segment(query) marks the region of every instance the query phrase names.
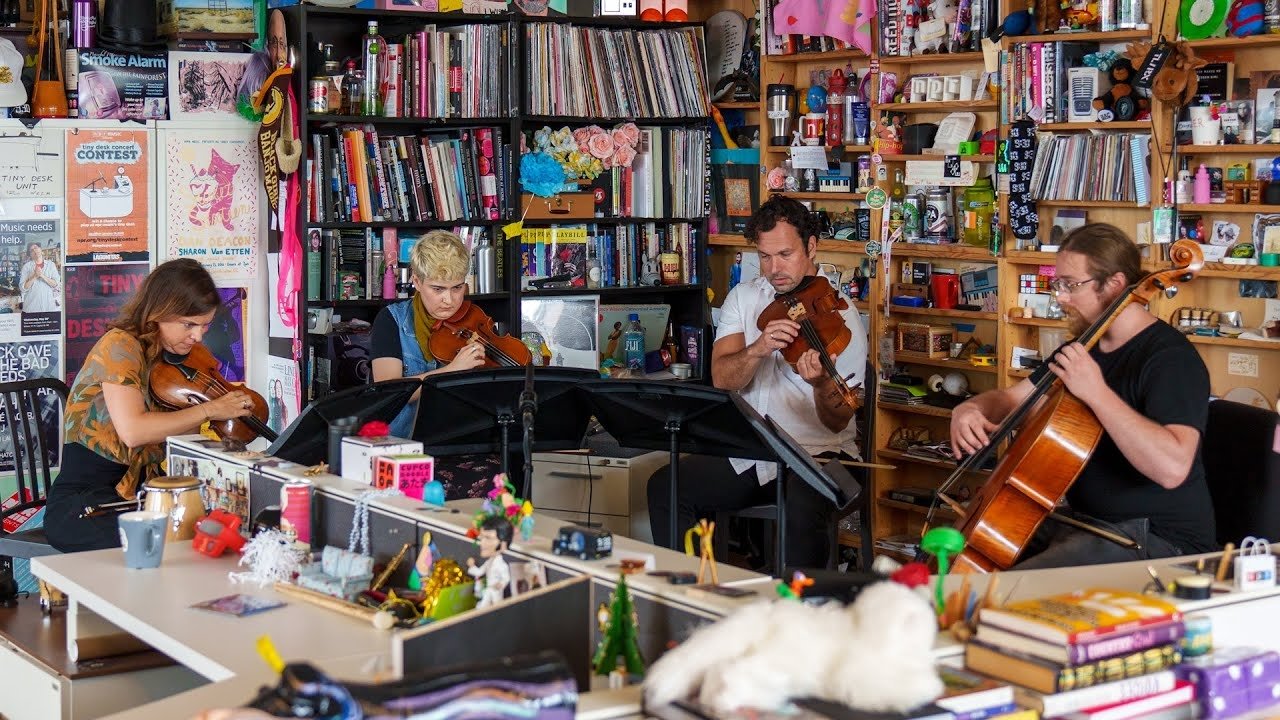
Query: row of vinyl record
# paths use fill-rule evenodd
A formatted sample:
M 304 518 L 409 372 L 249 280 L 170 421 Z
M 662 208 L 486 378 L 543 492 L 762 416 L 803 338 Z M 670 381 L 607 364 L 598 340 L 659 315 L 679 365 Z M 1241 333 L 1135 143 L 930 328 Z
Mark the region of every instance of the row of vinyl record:
M 453 118 L 490 118 L 505 115 L 509 106 L 508 55 L 510 28 L 504 25 L 467 25 L 445 28 L 428 25 L 419 30 L 406 33 L 402 43 L 387 44 L 387 72 L 383 102 L 383 116 L 390 117 Z
M 707 61 L 702 27 L 649 30 L 593 28 L 566 24 L 534 23 L 525 26 L 527 54 L 525 61 L 529 114 L 540 115 L 617 118 L 665 118 L 700 117 L 708 115 Z
M 502 216 L 502 208 L 508 207 L 506 178 L 510 148 L 504 141 L 502 127 L 480 127 L 445 130 L 417 135 L 380 137 L 373 124 L 343 126 L 311 135 L 311 155 L 308 161 L 309 178 L 308 216 L 310 222 L 396 222 L 497 220 Z
M 1031 197 L 1044 200 L 1121 201 L 1145 205 L 1150 199 L 1148 164 L 1150 134 L 1109 133 L 1096 135 L 1077 134 L 1059 135 L 1039 134 L 1030 187 Z
M 690 285 L 698 283 L 697 249 L 698 226 L 686 223 L 641 223 L 616 225 L 600 224 L 582 224 L 524 228 L 521 240 L 521 272 L 523 276 L 557 278 L 571 287 L 600 288 L 665 285 Z M 665 253 L 677 255 L 678 275 L 667 268 L 667 283 L 659 258 Z

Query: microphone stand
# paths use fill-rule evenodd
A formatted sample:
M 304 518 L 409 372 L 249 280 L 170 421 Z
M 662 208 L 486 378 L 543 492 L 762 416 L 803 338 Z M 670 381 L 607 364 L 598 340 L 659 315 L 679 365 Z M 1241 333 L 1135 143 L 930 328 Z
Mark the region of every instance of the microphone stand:
M 522 417 L 522 439 L 524 471 L 524 479 L 522 489 L 522 500 L 530 500 L 532 473 L 532 453 L 534 429 L 534 417 L 537 411 L 537 397 L 534 388 L 534 373 L 533 364 L 526 365 L 525 385 L 519 399 L 519 407 Z

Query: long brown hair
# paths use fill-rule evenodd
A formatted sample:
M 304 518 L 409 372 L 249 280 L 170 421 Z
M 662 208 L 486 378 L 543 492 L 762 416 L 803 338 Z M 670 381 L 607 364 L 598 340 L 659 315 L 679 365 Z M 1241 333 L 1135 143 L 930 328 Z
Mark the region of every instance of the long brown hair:
M 1077 228 L 1066 235 L 1059 247 L 1059 252 L 1070 251 L 1086 256 L 1090 276 L 1100 285 L 1117 272 L 1123 274 L 1126 285 L 1133 285 L 1143 277 L 1140 254 L 1136 244 L 1118 227 L 1103 223 L 1091 223 Z
M 207 270 L 197 261 L 187 258 L 167 261 L 154 269 L 144 280 L 137 293 L 124 307 L 111 327 L 125 331 L 140 340 L 148 367 L 159 356 L 162 349 L 159 339 L 159 322 L 184 317 L 204 315 L 216 309 L 221 302 L 213 280 Z

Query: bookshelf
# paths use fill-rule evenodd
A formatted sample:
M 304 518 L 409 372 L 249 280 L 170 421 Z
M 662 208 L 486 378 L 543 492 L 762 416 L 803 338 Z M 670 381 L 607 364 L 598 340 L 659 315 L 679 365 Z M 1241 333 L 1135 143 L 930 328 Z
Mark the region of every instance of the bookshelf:
M 353 214 L 341 187 L 325 189 L 348 158 L 311 164 L 303 179 L 299 216 L 306 246 L 311 232 L 323 233 L 319 288 L 314 269 L 304 281 L 302 308 L 329 308 L 346 319 L 371 320 L 382 307 L 403 298 L 382 300 L 372 271 L 383 240 L 418 236 L 435 228 L 459 231 L 468 245 L 491 243 L 497 256 L 494 290 L 468 296 L 517 336 L 524 298 L 599 295 L 602 303 L 667 303 L 677 332 L 683 324 L 704 332 L 710 320 L 705 301 L 706 199 L 703 178 L 690 174 L 677 197 L 670 192 L 679 166 L 696 160 L 706 167 L 705 74 L 692 71 L 695 62 L 705 65 L 700 23 L 643 23 L 626 18 L 528 17 L 512 12 L 484 15 L 324 8 L 304 4 L 284 9 L 290 35 L 302 49 L 294 73 L 305 159 L 332 157 L 336 145 L 357 128 L 364 136 L 366 154 L 352 165 L 367 168 L 368 190 L 356 186 L 356 198 L 369 202 L 372 212 Z M 636 209 L 607 206 L 632 170 L 601 173 L 606 181 L 579 182 L 578 192 L 560 195 L 580 202 L 578 211 L 538 213 L 522 195 L 518 177 L 522 135 L 531 148 L 535 130 L 598 126 L 608 131 L 623 123 L 634 123 L 648 141 L 667 151 L 650 171 L 650 186 L 665 190 L 664 203 Z M 624 283 L 604 277 L 602 258 L 600 287 L 586 287 L 586 268 L 578 268 L 584 286 L 534 290 L 522 280 L 535 268 L 523 261 L 537 233 L 559 238 L 558 228 L 584 228 L 647 241 L 608 247 L 616 259 L 682 242 L 678 284 L 640 287 L 638 271 Z M 306 102 L 309 79 L 320 72 L 318 46 L 331 42 L 334 59 L 359 58 L 365 22 L 375 19 L 387 44 L 405 47 L 401 117 L 312 113 Z M 624 83 L 605 94 L 601 76 L 588 74 L 587 62 L 563 62 L 576 75 L 553 78 L 552 54 L 560 61 L 570 50 L 602 59 L 608 42 L 610 69 L 631 70 L 634 79 L 658 74 L 646 71 L 641 59 L 662 62 L 672 82 Z M 365 265 L 365 277 L 358 291 L 344 294 L 343 274 L 333 275 L 331 255 Z M 331 252 L 330 238 L 348 244 L 347 254 Z M 359 157 L 358 135 L 341 146 Z M 595 205 L 601 191 L 605 205 Z
M 879 263 L 879 276 L 863 306 L 870 308 L 871 349 L 899 322 L 919 322 L 954 327 L 960 340 L 963 326 L 997 348 L 995 367 L 958 367 L 950 360 L 913 358 L 907 368 L 922 378 L 952 369 L 965 373 L 972 390 L 1012 386 L 1031 374 L 1029 369 L 1012 366 L 1014 348 L 1038 348 L 1043 333 L 1049 339 L 1067 331 L 1064 319 L 1020 316 L 1019 281 L 1054 265 L 1056 256 L 1033 245 L 1020 246 L 1010 230 L 1007 186 L 1002 182 L 995 188 L 1003 243 L 996 253 L 980 247 L 894 243 L 892 268 Z M 950 412 L 947 408 L 874 401 L 873 425 L 863 446 L 864 457 L 897 466 L 897 470 L 874 472 L 871 524 L 876 540 L 920 532 L 920 513 L 889 501 L 886 493 L 899 486 L 933 486 L 950 473 L 946 463 L 918 462 L 888 444 L 899 429 L 923 427 L 938 439 L 945 438 Z M 1036 204 L 1041 239 L 1047 239 L 1059 210 L 1084 210 L 1090 222 L 1110 222 L 1136 235 L 1141 224 L 1151 222 L 1153 202 L 1158 204 L 1175 132 L 1170 108 L 1154 102 L 1150 118 L 1101 123 L 1072 121 L 1068 116 L 1037 124 L 1035 131 L 1061 137 L 1103 137 L 1121 134 L 1149 137 L 1148 199 L 1040 199 Z M 896 271 L 902 260 L 933 263 L 941 267 L 983 266 L 995 268 L 998 286 L 996 308 L 977 312 L 893 307 L 884 314 L 887 290 L 882 273 Z M 988 71 L 979 52 L 901 57 L 880 53 L 878 24 L 872 26 L 873 50 L 870 57 L 851 49 L 762 56 L 761 91 L 769 83 L 795 83 L 799 97 L 804 95 L 810 70 L 848 68 L 896 72 L 900 87 L 911 74 Z M 1209 368 L 1213 392 L 1219 396 L 1236 387 L 1253 388 L 1274 401 L 1280 382 L 1280 341 L 1190 336 Z M 1182 287 L 1176 298 L 1157 301 L 1152 311 L 1164 320 L 1185 306 L 1241 310 L 1245 326 L 1261 325 L 1266 300 L 1239 297 L 1241 280 L 1280 281 L 1280 268 L 1208 262 L 1195 281 Z M 1122 53 L 1129 41 L 1177 37 L 1176 12 L 1160 13 L 1161 3 L 1147 0 L 1144 17 L 1153 25 L 1150 29 L 1046 34 L 1003 38 L 999 46 L 1011 60 L 1020 46 L 1083 43 L 1088 49 L 1109 48 Z M 1015 117 L 1008 111 L 1016 98 L 1003 87 L 989 101 L 888 102 L 872 107 L 872 120 L 882 111 L 904 112 L 907 122 L 936 122 L 955 109 L 977 114 L 977 130 L 997 129 L 1003 141 Z M 1249 72 L 1280 67 L 1280 34 L 1241 38 L 1213 38 L 1189 43 L 1201 56 L 1227 57 L 1235 63 L 1235 78 L 1248 77 Z M 1178 145 L 1178 157 L 1224 166 L 1263 157 L 1280 157 L 1280 145 L 1254 143 L 1238 145 Z M 1280 213 L 1280 206 L 1230 202 L 1205 204 L 1182 203 L 1179 212 L 1235 222 L 1244 231 L 1255 213 Z M 821 240 L 818 260 L 833 263 L 847 273 L 866 259 L 864 243 Z M 711 265 L 721 277 L 737 251 L 748 248 L 741 236 L 713 236 Z M 788 193 L 830 213 L 861 205 L 858 200 L 818 193 Z M 720 0 L 701 10 L 704 18 L 722 9 L 736 9 L 751 18 L 757 5 L 751 0 Z M 1229 374 L 1232 355 L 1252 355 L 1258 360 L 1256 378 Z M 884 174 L 876 183 L 889 190 L 894 169 L 920 156 L 883 155 Z M 761 147 L 762 173 L 786 160 L 787 148 Z M 1145 270 L 1167 266 L 1156 248 L 1146 250 Z M 973 162 L 993 164 L 999 154 L 964 158 Z M 872 147 L 845 147 L 846 156 L 872 152 Z M 764 124 L 763 102 L 747 116 Z M 877 235 L 882 222 L 878 211 L 872 211 L 872 234 Z M 719 299 L 723 297 L 723 280 L 712 278 Z M 1010 10 L 1008 2 L 1000 3 L 1000 18 Z M 1164 168 L 1157 159 L 1163 149 Z M 1165 27 L 1155 27 L 1163 16 Z

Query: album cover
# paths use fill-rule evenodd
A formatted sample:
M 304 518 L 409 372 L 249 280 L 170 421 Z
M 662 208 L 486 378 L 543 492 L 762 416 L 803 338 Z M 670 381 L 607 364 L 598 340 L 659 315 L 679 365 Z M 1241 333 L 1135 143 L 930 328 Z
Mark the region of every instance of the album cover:
M 285 603 L 275 599 L 241 594 L 233 594 L 218 598 L 193 604 L 189 607 L 241 617 L 251 615 L 284 606 Z

